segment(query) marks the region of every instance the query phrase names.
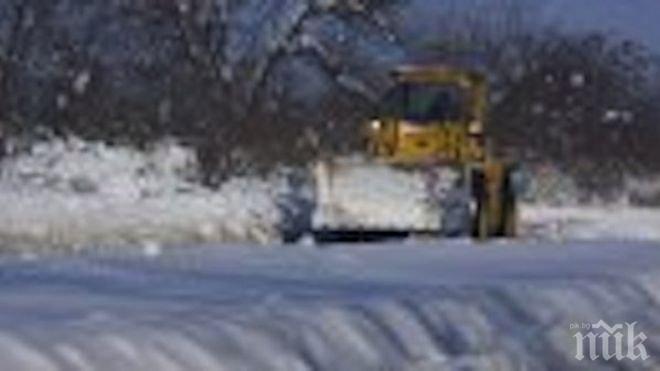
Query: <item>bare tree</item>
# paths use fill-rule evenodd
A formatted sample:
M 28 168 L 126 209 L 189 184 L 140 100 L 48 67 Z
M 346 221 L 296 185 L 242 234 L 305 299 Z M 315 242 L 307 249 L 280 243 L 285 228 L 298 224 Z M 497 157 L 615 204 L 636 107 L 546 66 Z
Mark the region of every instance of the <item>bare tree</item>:
M 309 30 L 311 23 L 322 18 L 332 17 L 340 22 L 355 23 L 370 27 L 370 31 L 382 33 L 393 39 L 393 30 L 389 29 L 385 13 L 399 2 L 378 0 L 350 0 L 336 1 L 302 0 L 287 4 L 285 14 L 270 20 L 270 27 L 263 34 L 252 37 L 265 39 L 261 52 L 249 57 L 235 55 L 235 16 L 241 9 L 241 2 L 228 0 L 179 0 L 167 9 L 171 18 L 175 19 L 186 51 L 186 61 L 192 72 L 181 78 L 199 81 L 201 76 L 207 88 L 207 96 L 214 108 L 214 112 L 205 117 L 215 117 L 215 123 L 204 120 L 192 131 L 200 142 L 200 158 L 206 174 L 226 174 L 228 170 L 237 167 L 236 161 L 245 161 L 242 145 L 252 136 L 257 138 L 270 127 L 285 127 L 274 123 L 285 118 L 292 120 L 295 115 L 280 111 L 272 113 L 269 104 L 274 101 L 281 107 L 286 99 L 283 92 L 267 88 L 279 67 L 291 58 L 302 57 L 312 61 L 333 83 L 334 87 L 347 94 L 366 101 L 374 101 L 376 94 L 358 78 L 350 74 L 347 68 L 351 61 L 332 51 Z M 264 4 L 263 7 L 277 9 L 279 4 Z M 214 179 L 206 179 L 212 184 Z M 261 142 L 269 140 L 264 137 Z
M 650 52 L 635 42 L 611 40 L 600 34 L 563 33 L 551 28 L 541 28 L 534 23 L 539 16 L 529 2 L 517 0 L 482 2 L 474 8 L 449 1 L 438 23 L 440 29 L 436 41 L 424 46 L 439 60 L 467 54 L 490 75 L 492 92 L 490 121 L 487 126 L 501 151 L 525 162 L 550 161 L 576 177 L 585 189 L 609 191 L 619 186 L 625 174 L 653 171 L 654 161 L 649 160 L 656 151 L 651 141 L 657 140 L 656 104 L 649 104 L 654 91 L 648 84 L 652 76 Z
M 8 119 L 8 101 L 11 94 L 9 86 L 11 77 L 16 74 L 16 68 L 21 62 L 21 56 L 24 51 L 24 44 L 27 30 L 32 26 L 33 19 L 29 0 L 9 0 L 3 5 L 6 9 L 6 29 L 0 44 L 0 120 L 4 120 Z

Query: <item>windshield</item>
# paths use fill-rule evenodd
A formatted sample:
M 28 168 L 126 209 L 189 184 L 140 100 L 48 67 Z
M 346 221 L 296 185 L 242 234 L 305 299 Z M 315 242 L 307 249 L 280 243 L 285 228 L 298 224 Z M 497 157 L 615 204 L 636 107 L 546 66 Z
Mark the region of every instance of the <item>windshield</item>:
M 401 84 L 392 89 L 384 98 L 381 112 L 391 117 L 400 118 L 412 121 L 457 121 L 462 119 L 463 105 L 463 99 L 461 89 L 455 86 L 447 85 L 439 85 Z

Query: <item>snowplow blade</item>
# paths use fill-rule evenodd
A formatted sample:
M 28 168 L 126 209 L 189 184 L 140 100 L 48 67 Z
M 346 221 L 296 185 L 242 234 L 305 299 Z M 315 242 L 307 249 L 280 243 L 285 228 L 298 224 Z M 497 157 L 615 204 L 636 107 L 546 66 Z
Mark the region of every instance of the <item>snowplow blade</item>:
M 413 168 L 396 167 L 389 164 L 356 159 L 345 159 L 318 163 L 315 169 L 316 193 L 317 204 L 312 223 L 314 233 L 324 239 L 341 240 L 368 240 L 383 237 L 399 237 L 411 234 L 437 234 L 442 233 L 446 214 L 443 205 L 443 200 L 456 181 L 455 172 L 447 169 Z

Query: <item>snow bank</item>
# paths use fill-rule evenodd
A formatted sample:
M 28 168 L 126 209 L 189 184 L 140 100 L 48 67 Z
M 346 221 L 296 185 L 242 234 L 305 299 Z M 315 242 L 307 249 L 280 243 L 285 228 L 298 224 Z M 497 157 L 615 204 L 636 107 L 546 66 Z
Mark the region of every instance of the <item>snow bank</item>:
M 279 237 L 278 226 L 280 215 L 277 200 L 278 187 L 275 181 L 270 182 L 251 179 L 237 179 L 229 182 L 216 192 L 203 188 L 191 180 L 196 173 L 196 164 L 191 151 L 173 143 L 164 143 L 147 152 L 71 139 L 38 144 L 29 153 L 5 160 L 0 169 L 0 244 L 10 248 L 32 245 L 62 246 L 143 244 L 187 242 L 272 241 Z
M 251 242 L 266 244 L 283 239 L 295 239 L 300 231 L 310 228 L 314 205 L 313 189 L 308 178 L 277 175 L 265 180 L 246 178 L 232 180 L 216 191 L 206 189 L 195 182 L 197 167 L 193 151 L 173 143 L 164 142 L 145 152 L 123 147 L 70 139 L 37 144 L 29 152 L 6 158 L 0 167 L 0 249 L 10 249 L 67 247 L 75 249 L 97 245 L 136 245 L 156 251 L 161 244 Z M 660 209 L 647 209 L 625 206 L 577 207 L 575 186 L 555 173 L 547 172 L 535 177 L 530 198 L 535 203 L 523 205 L 523 237 L 544 239 L 583 240 L 660 240 Z M 447 230 L 461 230 L 460 223 L 464 218 L 463 202 L 444 202 Z M 381 205 L 384 211 L 401 210 L 401 195 L 392 202 Z M 464 200 L 458 193 L 447 200 Z M 372 181 L 387 182 L 374 175 Z M 388 185 L 383 183 L 380 188 L 387 189 Z
M 660 241 L 660 208 L 642 208 L 623 205 L 595 206 L 571 206 L 555 207 L 539 205 L 523 205 L 521 215 L 522 237 L 569 241 L 582 240 L 595 240 L 636 241 L 647 240 Z
M 550 166 L 545 166 L 534 170 L 531 175 L 531 186 L 523 199 L 521 210 L 521 237 L 557 240 L 616 240 L 620 241 L 637 240 L 660 240 L 660 208 L 650 206 L 657 190 L 657 181 L 642 181 L 630 179 L 627 185 L 621 189 L 618 195 L 613 194 L 611 200 L 607 201 L 581 191 L 569 176 Z

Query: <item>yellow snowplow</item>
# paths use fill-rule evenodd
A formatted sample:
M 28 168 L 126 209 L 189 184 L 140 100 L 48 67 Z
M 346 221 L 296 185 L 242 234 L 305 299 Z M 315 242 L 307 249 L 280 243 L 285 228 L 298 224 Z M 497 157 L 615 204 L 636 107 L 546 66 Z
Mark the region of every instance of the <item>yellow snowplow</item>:
M 512 165 L 494 156 L 485 130 L 488 88 L 485 75 L 475 71 L 444 66 L 404 66 L 394 71 L 395 86 L 385 95 L 378 113 L 363 127 L 366 140 L 365 153 L 351 158 L 332 159 L 320 162 L 315 169 L 316 193 L 316 208 L 312 223 L 313 232 L 320 239 L 358 240 L 391 236 L 460 234 L 469 234 L 480 239 L 515 236 L 517 219 L 514 171 Z

